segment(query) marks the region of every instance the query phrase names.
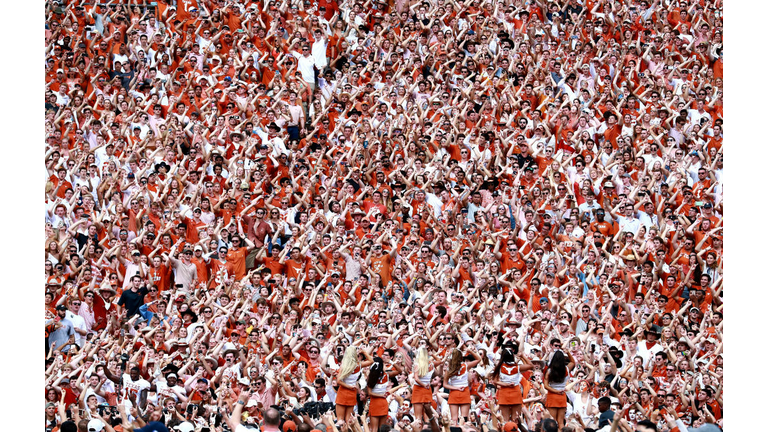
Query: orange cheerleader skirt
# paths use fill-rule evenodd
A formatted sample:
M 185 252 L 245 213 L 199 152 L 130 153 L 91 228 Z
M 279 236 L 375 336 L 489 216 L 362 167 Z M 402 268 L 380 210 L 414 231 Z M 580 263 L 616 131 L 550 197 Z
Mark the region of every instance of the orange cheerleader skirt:
M 453 405 L 463 405 L 471 403 L 470 390 L 467 386 L 463 391 L 451 390 L 449 396 L 448 400 L 448 404 Z
M 370 398 L 369 413 L 371 417 L 380 417 L 385 416 L 389 413 L 387 399 L 388 398 L 384 397 L 371 396 Z
M 499 406 L 508 405 L 518 405 L 523 403 L 522 392 L 520 385 L 512 387 L 504 386 L 500 386 L 497 392 L 497 398 Z
M 412 404 L 427 403 L 433 403 L 433 398 L 431 388 L 426 388 L 419 385 L 414 385 L 412 390 L 411 401 Z
M 343 386 L 339 386 L 336 398 L 336 405 L 351 407 L 357 405 L 357 391 Z
M 545 407 L 550 408 L 567 408 L 567 394 L 560 394 L 548 393 L 546 399 Z

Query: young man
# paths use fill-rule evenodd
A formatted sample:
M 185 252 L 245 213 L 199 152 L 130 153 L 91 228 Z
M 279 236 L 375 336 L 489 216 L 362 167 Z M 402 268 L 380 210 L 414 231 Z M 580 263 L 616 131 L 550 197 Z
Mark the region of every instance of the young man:
M 124 291 L 117 303 L 117 305 L 126 308 L 126 318 L 129 319 L 134 315 L 138 314 L 140 308 L 144 303 L 144 298 L 149 292 L 146 286 L 142 285 L 142 278 L 138 275 L 134 275 L 131 279 L 130 289 Z

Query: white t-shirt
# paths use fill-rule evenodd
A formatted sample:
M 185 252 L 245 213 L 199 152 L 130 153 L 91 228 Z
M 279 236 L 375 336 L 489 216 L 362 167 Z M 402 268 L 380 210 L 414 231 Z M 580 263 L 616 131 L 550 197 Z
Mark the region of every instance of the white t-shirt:
M 315 64 L 320 71 L 327 66 L 328 62 L 326 57 L 327 47 L 327 41 L 324 37 L 314 42 L 311 48 L 312 58 L 313 56 Z
M 314 67 L 316 63 L 315 58 L 311 55 L 305 57 L 305 56 L 297 52 L 292 53 L 298 60 L 298 71 L 302 73 L 302 78 L 308 83 L 315 83 L 314 71 Z
M 178 396 L 171 389 L 171 387 L 168 386 L 167 381 L 157 381 L 156 384 L 157 389 L 157 393 L 159 396 L 172 398 L 177 401 L 179 400 Z M 177 384 L 173 387 L 178 393 L 182 395 L 186 395 L 185 389 Z
M 651 358 L 657 353 L 664 350 L 660 343 L 656 342 L 651 348 L 647 348 L 647 341 L 640 341 L 637 346 L 638 355 L 643 358 L 644 367 L 648 367 Z
M 224 377 L 229 377 L 230 381 L 234 381 L 239 380 L 242 376 L 241 369 L 241 365 L 239 362 L 235 362 L 232 366 L 224 369 L 223 374 Z
M 82 330 L 87 330 L 84 318 L 82 316 L 75 314 L 70 311 L 67 311 L 66 318 L 70 320 L 73 324 L 74 328 Z M 86 338 L 87 337 L 76 332 L 74 334 L 75 338 L 75 342 L 79 347 L 83 347 L 85 343 Z

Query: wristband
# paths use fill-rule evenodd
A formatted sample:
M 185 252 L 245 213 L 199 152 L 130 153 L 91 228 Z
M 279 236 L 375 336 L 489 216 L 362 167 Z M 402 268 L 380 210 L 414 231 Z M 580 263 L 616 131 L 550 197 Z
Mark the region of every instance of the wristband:
M 241 405 L 245 405 L 245 402 L 240 400 L 239 399 L 236 403 Z

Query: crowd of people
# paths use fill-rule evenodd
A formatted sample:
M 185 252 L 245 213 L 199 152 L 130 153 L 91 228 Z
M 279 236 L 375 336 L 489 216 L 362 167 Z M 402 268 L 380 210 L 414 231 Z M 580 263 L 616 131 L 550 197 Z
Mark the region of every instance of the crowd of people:
M 124 1 L 47 0 L 46 4 L 45 95 L 45 431 L 193 431 L 334 432 L 645 431 L 721 430 L 723 423 L 723 36 L 722 1 L 684 0 L 285 0 L 188 0 Z

